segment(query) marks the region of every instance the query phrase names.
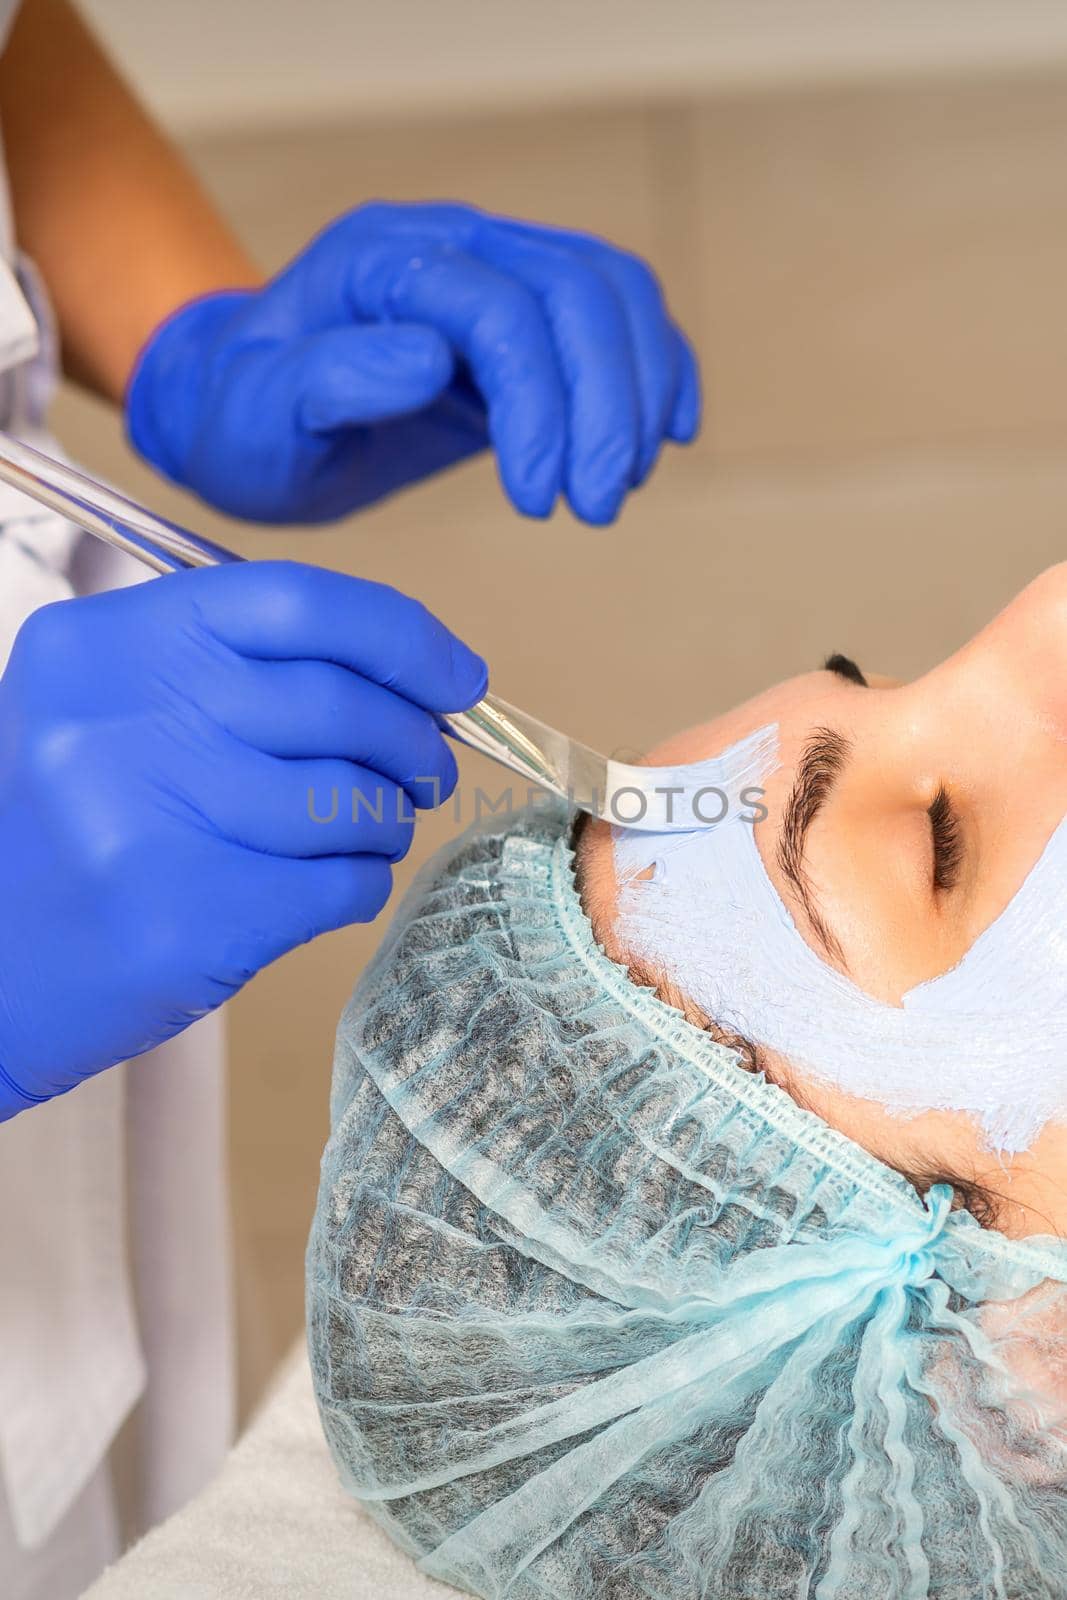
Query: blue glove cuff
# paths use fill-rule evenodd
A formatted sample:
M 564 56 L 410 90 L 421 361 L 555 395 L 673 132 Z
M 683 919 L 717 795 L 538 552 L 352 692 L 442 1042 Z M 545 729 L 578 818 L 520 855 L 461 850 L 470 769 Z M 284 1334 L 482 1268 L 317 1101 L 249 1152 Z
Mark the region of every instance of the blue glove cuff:
M 219 291 L 186 303 L 157 327 L 146 342 L 134 366 L 125 394 L 124 409 L 128 439 L 141 456 L 167 477 L 182 485 L 188 484 L 187 463 L 200 412 L 203 391 L 205 351 L 211 348 L 214 327 L 224 324 L 237 304 L 250 298 L 255 290 Z

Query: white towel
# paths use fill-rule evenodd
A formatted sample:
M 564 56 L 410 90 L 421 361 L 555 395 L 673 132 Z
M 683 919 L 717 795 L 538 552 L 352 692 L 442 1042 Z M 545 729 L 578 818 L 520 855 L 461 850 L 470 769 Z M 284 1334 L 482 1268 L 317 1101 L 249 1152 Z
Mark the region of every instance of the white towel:
M 420 1574 L 413 1562 L 340 1486 L 319 1423 L 303 1344 L 289 1357 L 267 1401 L 215 1480 L 185 1508 L 142 1540 L 85 1593 L 83 1600 L 246 1600 L 456 1600 L 458 1590 Z

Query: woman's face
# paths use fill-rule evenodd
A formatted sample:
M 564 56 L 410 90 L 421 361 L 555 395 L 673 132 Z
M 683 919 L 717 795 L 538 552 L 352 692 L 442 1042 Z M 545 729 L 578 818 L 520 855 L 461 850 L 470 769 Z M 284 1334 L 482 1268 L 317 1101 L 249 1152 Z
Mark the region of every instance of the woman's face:
M 661 765 L 702 761 L 767 723 L 777 723 L 780 765 L 765 783 L 767 815 L 754 832 L 765 867 L 803 938 L 828 962 L 877 999 L 896 1005 L 910 988 L 951 968 L 1012 899 L 1067 810 L 1067 563 L 1043 573 L 961 651 L 908 685 L 875 676 L 860 662 L 867 683 L 853 681 L 847 664 L 789 679 L 714 720 L 670 738 L 649 753 L 648 761 Z M 1028 1152 L 1001 1160 L 986 1149 L 969 1116 L 933 1111 L 903 1122 L 871 1103 L 798 1076 L 785 1061 L 773 1064 L 816 1112 L 892 1165 L 953 1173 L 989 1188 L 1005 1202 L 997 1224 L 1010 1233 L 1067 1231 L 1067 1127 L 1050 1123 Z M 608 953 L 625 961 L 626 951 L 611 947 L 615 892 L 610 829 L 597 823 L 588 828 L 583 851 L 588 903 Z M 822 797 L 792 850 L 780 848 L 791 795 L 817 767 Z

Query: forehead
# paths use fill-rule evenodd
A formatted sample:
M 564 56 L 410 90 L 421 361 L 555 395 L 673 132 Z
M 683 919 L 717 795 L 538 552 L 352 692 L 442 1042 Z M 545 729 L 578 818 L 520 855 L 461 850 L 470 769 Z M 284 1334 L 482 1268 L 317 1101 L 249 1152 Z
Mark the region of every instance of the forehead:
M 682 765 L 699 762 L 719 753 L 760 727 L 775 723 L 779 731 L 779 746 L 782 768 L 768 782 L 768 798 L 777 806 L 786 764 L 793 761 L 798 746 L 812 725 L 839 709 L 840 699 L 833 692 L 843 686 L 829 674 L 821 671 L 802 674 L 774 685 L 727 712 L 673 734 L 654 745 L 642 759 L 650 765 Z M 599 940 L 616 960 L 620 958 L 611 935 L 618 901 L 611 825 L 590 819 L 583 826 L 578 853 L 585 902 Z
M 643 758 L 647 763 L 669 765 L 696 762 L 717 754 L 764 724 L 777 723 L 783 738 L 788 739 L 796 726 L 802 722 L 805 729 L 813 722 L 839 708 L 841 703 L 841 683 L 823 670 L 798 675 L 774 685 L 727 711 L 667 737 L 653 746 Z

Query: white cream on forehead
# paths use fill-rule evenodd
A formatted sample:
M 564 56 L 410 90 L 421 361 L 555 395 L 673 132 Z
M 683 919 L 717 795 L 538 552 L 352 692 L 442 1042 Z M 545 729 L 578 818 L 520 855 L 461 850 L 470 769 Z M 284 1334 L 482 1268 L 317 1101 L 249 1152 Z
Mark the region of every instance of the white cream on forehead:
M 871 997 L 826 963 L 802 938 L 767 872 L 755 841 L 751 809 L 734 803 L 722 823 L 695 831 L 655 833 L 613 829 L 619 897 L 617 933 L 629 953 L 660 968 L 716 1023 L 782 1055 L 815 1078 L 906 1117 L 934 1109 L 964 1112 L 976 1119 L 990 1148 L 1007 1153 L 1027 1149 L 1047 1122 L 1067 1116 L 1067 819 L 1061 823 L 1013 900 L 952 970 L 909 991 L 898 1008 Z M 736 797 L 746 785 L 762 783 L 777 764 L 777 727 L 769 725 L 708 761 L 664 771 L 688 789 L 713 784 Z

